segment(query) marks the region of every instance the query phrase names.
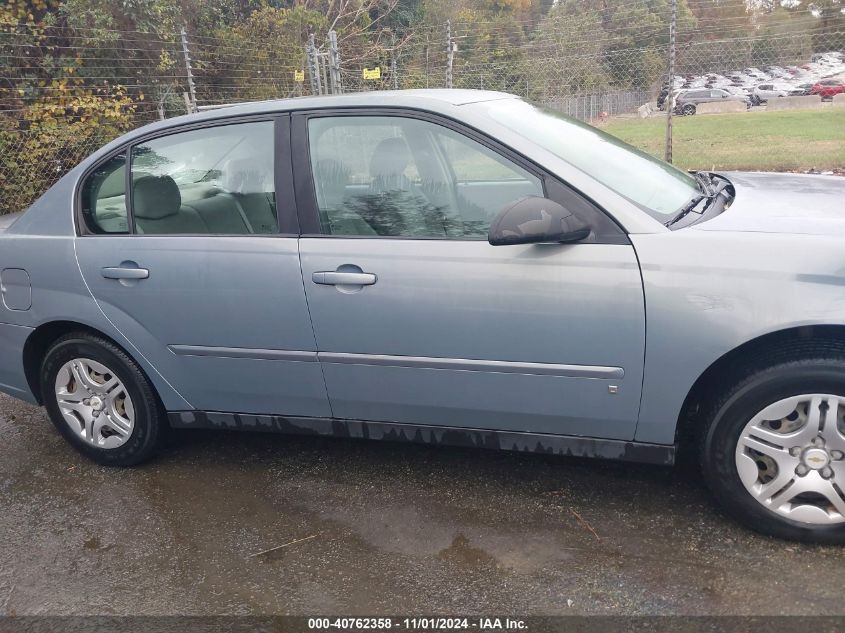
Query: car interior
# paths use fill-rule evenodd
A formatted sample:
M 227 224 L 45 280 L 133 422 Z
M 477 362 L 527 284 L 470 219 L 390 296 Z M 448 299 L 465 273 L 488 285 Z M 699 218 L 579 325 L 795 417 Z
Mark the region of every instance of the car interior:
M 311 131 L 312 172 L 323 231 L 329 234 L 355 236 L 390 236 L 448 238 L 485 238 L 490 223 L 503 206 L 526 195 L 544 195 L 541 180 L 487 148 L 444 127 L 412 119 L 376 117 L 317 118 L 322 125 Z M 229 126 L 224 135 L 201 138 L 195 131 L 155 140 L 132 149 L 132 208 L 137 234 L 259 234 L 276 232 L 277 222 L 271 158 L 264 160 L 251 133 L 235 134 L 231 130 L 242 126 Z M 123 155 L 101 165 L 83 191 L 83 211 L 94 231 L 105 233 L 128 233 L 125 194 L 125 161 Z
M 384 236 L 485 238 L 491 221 L 504 205 L 526 195 L 544 195 L 538 179 L 478 144 L 439 126 L 411 119 L 386 120 L 380 117 L 317 118 L 309 130 L 315 190 L 323 230 L 328 234 L 359 236 Z
M 136 232 L 140 234 L 263 234 L 276 232 L 277 224 L 272 162 L 272 147 L 255 147 L 256 143 L 246 126 L 229 126 L 225 134 L 217 137 L 210 135 L 201 145 L 194 132 L 173 136 L 169 146 L 157 147 L 151 145 L 133 149 L 132 190 L 132 205 Z M 125 162 L 122 156 L 106 162 L 93 174 L 83 192 L 83 212 L 88 215 L 90 225 L 104 233 L 122 233 L 128 230 L 125 194 Z

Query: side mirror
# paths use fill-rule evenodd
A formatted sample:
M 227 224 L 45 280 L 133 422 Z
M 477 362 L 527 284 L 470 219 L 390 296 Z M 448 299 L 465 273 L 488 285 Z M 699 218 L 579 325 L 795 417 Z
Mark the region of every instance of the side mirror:
M 492 223 L 488 235 L 488 242 L 494 246 L 543 243 L 574 243 L 588 238 L 592 231 L 591 227 L 562 206 L 554 201 L 538 196 L 525 196 L 510 204 L 501 210 Z

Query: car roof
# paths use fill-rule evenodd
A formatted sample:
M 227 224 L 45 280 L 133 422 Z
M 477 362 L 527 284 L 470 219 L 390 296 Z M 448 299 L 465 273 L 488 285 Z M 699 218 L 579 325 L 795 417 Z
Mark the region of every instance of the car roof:
M 212 109 L 153 122 L 135 129 L 112 141 L 90 156 L 88 160 L 98 160 L 100 156 L 127 142 L 131 142 L 140 137 L 181 126 L 245 116 L 257 116 L 305 110 L 343 108 L 393 107 L 419 110 L 445 114 L 459 106 L 480 102 L 507 99 L 518 99 L 518 96 L 502 92 L 479 90 L 453 89 L 413 89 L 409 90 L 359 92 L 340 95 L 311 96 L 228 104 Z
M 230 104 L 198 113 L 171 118 L 165 121 L 168 125 L 226 117 L 256 115 L 299 110 L 321 109 L 341 107 L 397 107 L 442 110 L 444 106 L 458 106 L 479 102 L 519 97 L 504 92 L 458 89 L 413 89 L 405 90 L 360 92 L 338 95 L 310 96 Z
M 183 126 L 241 117 L 268 115 L 289 112 L 320 109 L 391 107 L 420 110 L 448 115 L 454 108 L 472 103 L 508 99 L 520 99 L 515 95 L 495 91 L 456 89 L 412 89 L 408 90 L 359 92 L 339 95 L 310 96 L 227 104 L 214 108 L 149 123 L 134 129 L 111 141 L 87 157 L 80 165 L 88 165 L 121 146 L 151 134 L 168 133 L 173 129 Z

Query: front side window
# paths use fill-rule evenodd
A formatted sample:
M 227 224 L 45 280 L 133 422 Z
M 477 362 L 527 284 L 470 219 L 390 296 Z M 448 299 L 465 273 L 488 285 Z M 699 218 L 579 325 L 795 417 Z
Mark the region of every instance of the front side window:
M 539 178 L 480 143 L 440 125 L 416 119 L 387 116 L 312 117 L 308 123 L 310 157 L 318 208 L 323 232 L 333 235 L 460 239 L 484 239 L 491 222 L 501 208 L 525 195 L 543 195 L 543 187 Z
M 128 232 L 127 212 L 125 190 L 126 173 L 125 168 L 125 153 L 107 160 L 96 167 L 87 177 L 81 188 L 81 205 L 85 223 L 92 233 L 103 234 L 124 234 Z
M 274 124 L 270 120 L 198 129 L 157 138 L 132 147 L 131 161 L 132 191 L 131 207 L 136 232 L 143 234 L 264 234 L 277 232 L 277 217 L 274 178 Z

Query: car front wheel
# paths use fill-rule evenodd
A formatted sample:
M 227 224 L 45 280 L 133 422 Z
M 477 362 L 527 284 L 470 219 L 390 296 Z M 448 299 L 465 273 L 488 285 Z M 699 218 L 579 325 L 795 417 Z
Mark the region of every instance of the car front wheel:
M 63 336 L 51 346 L 43 361 L 41 371 L 41 391 L 45 407 L 53 423 L 69 443 L 86 456 L 104 465 L 127 466 L 139 463 L 153 454 L 166 427 L 163 412 L 152 386 L 137 364 L 121 349 L 109 341 L 85 332 Z
M 845 544 L 845 359 L 817 357 L 785 362 L 752 372 L 726 392 L 709 410 L 709 421 L 701 447 L 701 462 L 708 485 L 730 514 L 753 529 L 774 536 L 809 542 Z

